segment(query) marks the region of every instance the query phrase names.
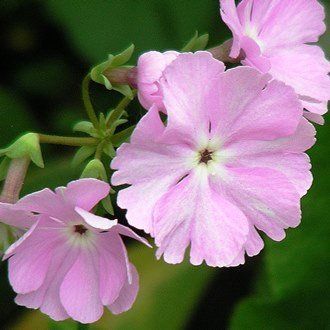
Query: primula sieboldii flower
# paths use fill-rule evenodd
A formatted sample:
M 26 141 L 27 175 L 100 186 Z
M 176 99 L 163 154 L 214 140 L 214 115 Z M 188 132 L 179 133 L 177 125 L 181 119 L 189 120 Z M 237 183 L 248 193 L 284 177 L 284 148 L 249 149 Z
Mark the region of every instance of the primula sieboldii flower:
M 162 94 L 159 88 L 159 81 L 162 77 L 162 73 L 169 64 L 177 57 L 179 53 L 174 51 L 169 51 L 162 53 L 154 51 L 150 51 L 140 56 L 138 60 L 137 71 L 137 77 L 138 97 L 140 102 L 145 109 L 149 110 L 153 104 L 156 104 L 160 110 L 165 110 L 162 102 Z
M 308 110 L 305 116 L 316 122 L 323 123 L 322 115 L 327 112 L 327 102 L 330 98 L 330 65 L 320 47 L 308 44 L 318 41 L 319 37 L 325 32 L 324 20 L 325 16 L 324 9 L 316 0 L 242 0 L 236 8 L 234 0 L 220 0 L 222 18 L 231 30 L 233 34 L 233 44 L 230 55 L 234 58 L 243 53 L 242 64 L 256 68 L 263 72 L 269 72 L 275 79 L 280 80 L 293 87 L 303 103 L 304 108 Z
M 249 256 L 257 255 L 263 247 L 263 242 L 257 230 L 263 231 L 272 239 L 278 241 L 284 238 L 286 228 L 295 227 L 301 222 L 300 199 L 308 190 L 312 181 L 309 158 L 304 152 L 314 144 L 315 129 L 303 117 L 301 104 L 292 88 L 279 81 L 269 81 L 270 76 L 248 67 L 239 67 L 224 72 L 224 64 L 216 60 L 207 52 L 180 54 L 164 71 L 160 84 L 164 97 L 163 101 L 167 114 L 167 125 L 161 121 L 157 107 L 153 106 L 138 124 L 129 143 L 122 144 L 110 166 L 116 170 L 111 182 L 116 185 L 129 184 L 128 188 L 121 190 L 118 196 L 118 206 L 127 209 L 127 218 L 130 224 L 152 234 L 158 247 L 157 256 L 163 256 L 168 263 L 178 263 L 183 260 L 185 251 L 190 244 L 190 261 L 197 266 L 204 261 L 211 266 L 233 266 L 243 263 L 245 251 Z
M 145 240 L 136 235 L 133 231 L 126 227 L 118 224 L 116 220 L 111 220 L 94 215 L 90 210 L 109 193 L 109 184 L 93 179 L 83 179 L 69 183 L 67 187 L 60 187 L 53 192 L 47 189 L 25 196 L 14 205 L 0 203 L 0 214 L 7 223 L 29 230 L 15 243 L 6 251 L 4 259 L 8 259 L 9 269 L 9 281 L 17 295 L 15 302 L 20 305 L 40 310 L 55 320 L 62 320 L 70 317 L 82 323 L 89 323 L 97 321 L 103 315 L 103 306 L 108 307 L 112 313 L 117 314 L 130 309 L 136 297 L 138 290 L 138 275 L 134 266 L 128 261 L 127 252 L 120 235 L 129 236 L 147 244 Z

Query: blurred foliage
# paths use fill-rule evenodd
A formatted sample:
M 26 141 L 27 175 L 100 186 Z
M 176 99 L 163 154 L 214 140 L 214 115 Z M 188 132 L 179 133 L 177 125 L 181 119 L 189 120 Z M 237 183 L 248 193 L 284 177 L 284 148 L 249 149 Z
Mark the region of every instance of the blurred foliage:
M 110 53 L 117 53 L 132 43 L 137 47 L 131 61 L 132 65 L 139 54 L 147 50 L 181 49 L 196 31 L 210 34 L 210 46 L 221 42 L 231 35 L 220 19 L 217 0 L 191 0 L 187 1 L 165 0 L 79 0 L 27 0 L 23 1 L 1 0 L 0 5 L 0 35 L 4 60 L 0 62 L 1 75 L 0 88 L 0 117 L 1 149 L 16 137 L 27 131 L 36 131 L 71 135 L 73 124 L 86 118 L 82 108 L 80 89 L 81 79 L 90 68 L 103 60 Z M 330 268 L 328 260 L 330 225 L 327 208 L 329 203 L 329 128 L 318 126 L 318 143 L 310 152 L 315 180 L 313 187 L 303 202 L 303 218 L 301 226 L 288 232 L 287 238 L 282 243 L 273 243 L 268 238 L 263 256 L 253 258 L 262 262 L 262 266 L 255 279 L 247 264 L 242 267 L 217 271 L 207 267 L 194 267 L 185 263 L 176 267 L 154 259 L 154 251 L 140 246 L 130 245 L 129 252 L 140 273 L 141 289 L 136 302 L 132 310 L 119 316 L 112 316 L 109 312 L 92 328 L 99 329 L 180 329 L 187 327 L 201 329 L 227 328 L 231 317 L 231 329 L 325 329 L 329 324 L 330 295 L 328 281 Z M 70 165 L 74 150 L 57 146 L 43 146 L 45 165 L 43 170 L 31 166 L 23 193 L 31 192 L 46 186 L 54 188 L 80 176 L 82 168 L 75 169 Z M 1 279 L 0 320 L 5 328 L 16 329 L 46 329 L 50 325 L 54 327 L 47 317 L 36 311 L 29 311 L 14 305 L 6 277 L 6 269 L 1 265 Z M 101 86 L 93 84 L 91 92 L 96 109 L 104 111 L 116 104 L 121 96 L 117 93 L 110 93 Z M 136 102 L 129 106 L 129 127 L 139 119 L 143 112 Z M 73 322 L 68 321 L 59 323 L 62 329 L 73 329 Z M 322 38 L 323 47 L 330 47 L 329 33 Z M 116 216 L 124 223 L 124 212 L 115 208 Z M 248 284 L 249 290 L 241 290 L 240 281 Z M 237 288 L 228 284 L 228 278 L 233 278 Z M 242 296 L 254 290 L 253 294 L 239 301 Z

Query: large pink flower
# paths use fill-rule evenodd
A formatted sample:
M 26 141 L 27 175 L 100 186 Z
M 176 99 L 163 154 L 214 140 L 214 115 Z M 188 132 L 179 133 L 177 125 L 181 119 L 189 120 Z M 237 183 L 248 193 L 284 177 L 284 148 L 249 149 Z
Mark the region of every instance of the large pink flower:
M 138 60 L 137 71 L 137 77 L 138 97 L 140 102 L 145 109 L 149 110 L 153 104 L 156 104 L 160 110 L 165 110 L 162 102 L 162 94 L 159 87 L 159 81 L 165 68 L 177 57 L 179 53 L 174 51 L 169 51 L 162 53 L 154 51 L 150 51 L 140 56 Z
M 185 251 L 190 244 L 190 263 L 197 265 L 204 261 L 211 266 L 231 266 L 243 263 L 245 251 L 250 256 L 258 254 L 264 244 L 257 230 L 263 231 L 274 240 L 283 240 L 287 227 L 296 227 L 300 221 L 300 199 L 310 187 L 312 180 L 309 157 L 303 152 L 314 144 L 314 128 L 302 116 L 302 107 L 293 89 L 278 81 L 269 81 L 269 76 L 247 67 L 240 67 L 224 72 L 224 64 L 214 59 L 208 52 L 198 52 L 194 54 L 182 54 L 167 67 L 160 83 L 164 97 L 163 101 L 167 112 L 167 125 L 161 121 L 157 107 L 153 106 L 139 123 L 133 134 L 130 142 L 122 145 L 111 165 L 113 169 L 117 169 L 112 178 L 112 183 L 116 185 L 130 184 L 128 188 L 121 190 L 118 196 L 118 206 L 127 209 L 127 218 L 130 224 L 151 233 L 158 248 L 157 254 L 170 263 L 178 263 L 183 260 Z
M 15 301 L 20 305 L 35 309 L 39 308 L 44 313 L 56 320 L 62 320 L 70 317 L 82 323 L 89 323 L 97 321 L 103 315 L 103 306 L 108 307 L 115 315 L 130 309 L 136 297 L 138 290 L 138 275 L 136 269 L 128 260 L 126 249 L 120 235 L 126 235 L 147 243 L 128 228 L 118 224 L 114 221 L 94 215 L 90 211 L 97 203 L 109 193 L 109 184 L 93 179 L 83 179 L 69 183 L 67 188 L 61 187 L 56 189 L 55 193 L 47 189 L 28 195 L 19 201 L 13 206 L 6 204 L 0 203 L 0 214 L 7 223 L 24 228 L 31 227 L 22 237 L 7 250 L 4 259 L 9 258 L 9 280 L 14 290 L 18 294 Z
M 243 51 L 244 57 L 242 64 L 254 67 L 264 72 L 269 72 L 275 79 L 280 80 L 293 87 L 302 101 L 305 108 L 312 114 L 307 114 L 319 123 L 323 121 L 321 116 L 327 111 L 327 102 L 330 98 L 330 63 L 326 60 L 322 49 L 318 46 L 308 44 L 316 42 L 325 31 L 324 16 L 324 8 L 315 0 L 242 0 L 236 8 L 234 0 L 220 0 L 222 18 L 232 31 L 233 35 L 233 46 L 230 55 L 235 58 Z

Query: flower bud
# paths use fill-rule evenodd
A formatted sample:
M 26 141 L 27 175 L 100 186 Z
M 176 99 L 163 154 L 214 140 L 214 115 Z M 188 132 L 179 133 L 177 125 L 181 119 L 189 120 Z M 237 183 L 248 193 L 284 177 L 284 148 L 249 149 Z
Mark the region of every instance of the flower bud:
M 118 55 L 108 54 L 108 60 L 99 64 L 92 69 L 90 75 L 93 81 L 103 85 L 109 90 L 115 90 L 132 99 L 133 97 L 132 91 L 130 87 L 135 85 L 134 81 L 135 81 L 134 67 L 125 65 L 130 59 L 134 51 L 134 45 L 132 45 Z

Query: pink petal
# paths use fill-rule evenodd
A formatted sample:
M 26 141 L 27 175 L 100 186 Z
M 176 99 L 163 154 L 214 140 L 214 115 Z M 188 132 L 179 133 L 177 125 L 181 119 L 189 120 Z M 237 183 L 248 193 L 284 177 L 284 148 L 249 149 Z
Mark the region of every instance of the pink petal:
M 142 117 L 139 122 L 131 137 L 131 143 L 142 143 L 150 141 L 158 141 L 165 129 L 165 127 L 161 119 L 157 106 L 153 105 L 145 116 Z
M 113 303 L 108 306 L 109 310 L 114 314 L 119 314 L 123 312 L 128 311 L 132 306 L 136 298 L 139 288 L 139 277 L 136 268 L 131 263 L 130 265 L 132 276 L 132 282 L 130 283 L 127 281 L 121 290 L 118 298 Z
M 270 70 L 271 66 L 270 60 L 262 54 L 260 47 L 257 42 L 252 39 L 252 38 L 244 36 L 245 37 L 241 37 L 240 42 L 241 47 L 244 52 L 245 56 L 243 60 L 241 61 L 244 65 L 256 68 L 257 69 L 262 73 L 266 73 Z
M 154 51 L 149 52 L 145 53 L 139 57 L 137 68 L 138 68 L 138 74 L 137 78 L 138 92 L 139 101 L 146 110 L 150 109 L 153 104 L 157 105 L 163 111 L 162 94 L 159 88 L 158 82 L 161 77 L 164 69 L 180 54 L 174 51 L 170 51 L 162 53 Z
M 235 0 L 220 0 L 220 11 L 222 19 L 227 25 L 229 27 L 233 34 L 233 44 L 230 55 L 232 58 L 236 58 L 239 56 L 240 52 L 241 45 L 240 44 L 240 39 L 243 33 L 243 31 L 241 23 L 238 16 L 235 4 Z
M 47 188 L 42 190 L 25 196 L 16 203 L 17 208 L 22 210 L 34 212 L 51 216 L 64 221 L 68 219 L 72 219 L 75 214 L 73 208 L 68 207 L 63 201 L 61 197 L 56 195 L 54 192 Z
M 319 36 L 325 32 L 325 25 L 323 21 L 325 17 L 324 9 L 317 0 L 249 0 L 244 3 L 252 3 L 251 11 L 245 11 L 244 19 L 246 20 L 245 27 L 249 24 L 255 27 L 259 33 L 259 37 L 265 45 L 265 48 L 270 49 L 280 47 L 296 45 L 301 43 L 314 42 L 318 41 Z M 238 10 L 242 22 L 243 18 L 240 6 Z
M 64 308 L 70 317 L 81 323 L 92 323 L 97 321 L 103 314 L 103 306 L 100 297 L 98 280 L 99 276 L 99 267 L 95 267 L 94 263 L 98 263 L 96 259 L 100 257 L 93 251 L 85 250 L 82 249 L 74 264 L 65 276 L 60 288 L 60 299 Z
M 105 182 L 91 178 L 86 179 L 82 179 L 70 182 L 66 188 L 58 188 L 55 193 L 60 196 L 68 203 L 72 206 L 76 206 L 83 209 L 88 211 L 92 209 L 98 202 L 104 198 L 109 194 L 110 188 L 109 184 Z
M 36 216 L 28 212 L 21 210 L 17 209 L 16 205 L 4 203 L 0 203 L 0 221 L 3 223 L 20 228 L 21 229 L 26 229 L 31 227 L 36 221 Z
M 136 234 L 133 230 L 128 227 L 124 226 L 120 224 L 118 224 L 115 228 L 119 234 L 129 237 L 130 237 L 148 246 L 148 247 L 152 247 L 151 246 L 147 240 L 143 238 Z
M 163 101 L 168 115 L 168 124 L 166 130 L 170 136 L 181 136 L 187 144 L 199 143 L 198 138 L 208 136 L 210 120 L 205 109 L 210 108 L 214 108 L 213 96 L 211 93 L 213 89 L 215 80 L 220 74 L 224 72 L 225 68 L 223 63 L 214 59 L 210 53 L 206 52 L 198 52 L 194 54 L 188 53 L 179 55 L 165 70 L 160 84 L 163 92 L 164 97 Z
M 301 153 L 307 150 L 313 146 L 316 141 L 315 136 L 316 132 L 314 126 L 308 122 L 305 118 L 302 118 L 294 134 L 290 136 L 274 140 L 275 141 L 236 141 L 227 145 L 225 150 L 229 153 L 228 157 L 243 156 L 250 156 L 262 154 L 268 154 L 270 155 L 276 153 L 284 154 L 287 153 Z
M 305 195 L 312 183 L 313 178 L 310 171 L 311 167 L 309 157 L 302 153 L 315 144 L 315 127 L 303 118 L 300 123 L 294 135 L 284 138 L 271 141 L 237 141 L 233 144 L 229 144 L 224 151 L 227 156 L 227 165 L 233 167 L 260 167 L 273 169 L 283 173 L 294 186 L 300 196 Z
M 27 239 L 32 235 L 38 224 L 38 221 L 34 223 L 30 229 L 26 232 L 14 243 L 5 251 L 2 261 L 6 260 L 14 254 L 20 247 L 24 242 Z
M 321 115 L 314 113 L 306 111 L 304 113 L 304 117 L 310 121 L 320 125 L 324 125 L 325 121 L 323 117 Z
M 100 263 L 100 294 L 103 305 L 108 305 L 114 302 L 118 297 L 122 288 L 127 280 L 126 248 L 124 252 L 121 238 L 112 230 L 108 233 L 103 233 L 98 246 L 100 257 L 99 261 Z
M 269 77 L 261 74 L 257 71 L 251 68 L 245 67 L 241 67 L 229 70 L 223 74 L 216 89 L 217 93 L 213 96 L 218 98 L 218 112 L 214 114 L 213 122 L 218 123 L 218 127 L 215 127 L 215 134 L 219 135 L 226 140 L 242 140 L 246 139 L 257 140 L 271 140 L 290 135 L 294 133 L 300 121 L 302 113 L 302 106 L 293 89 L 278 81 L 272 81 L 266 84 Z
M 107 230 L 111 228 L 116 225 L 117 225 L 117 220 L 110 220 L 106 218 L 98 216 L 87 211 L 79 207 L 75 207 L 75 211 L 82 217 L 87 224 L 94 228 L 103 230 Z
M 58 243 L 60 239 L 57 235 L 53 236 L 53 232 L 42 230 L 37 227 L 32 233 L 22 241 L 20 243 L 18 252 L 18 247 L 16 244 L 16 253 L 9 258 L 9 280 L 15 292 L 22 294 L 37 290 L 44 282 L 53 254 L 54 248 Z
M 152 108 L 141 120 L 134 131 L 131 144 L 123 144 L 117 151 L 117 155 L 111 163 L 111 167 L 119 170 L 112 175 L 112 185 L 133 184 L 131 187 L 121 190 L 118 195 L 117 204 L 122 208 L 128 208 L 127 218 L 130 224 L 147 232 L 151 231 L 152 210 L 155 203 L 165 192 L 168 188 L 177 182 L 189 170 L 187 159 L 192 156 L 192 151 L 185 146 L 171 146 L 164 143 L 156 143 L 155 140 L 162 138 L 163 128 L 159 121 L 159 115 L 156 111 L 156 108 Z
M 23 295 L 19 294 L 14 301 L 19 305 L 35 309 L 40 308 L 41 311 L 49 316 L 56 321 L 60 321 L 68 318 L 69 316 L 63 307 L 59 296 L 60 286 L 66 273 L 69 271 L 76 259 L 78 254 L 79 249 L 74 249 L 70 250 L 66 244 L 59 244 L 55 251 L 45 280 L 42 286 L 36 291 Z
M 270 72 L 274 78 L 280 80 L 293 87 L 298 94 L 307 97 L 322 101 L 326 101 L 330 99 L 330 79 L 329 75 L 330 69 L 330 64 L 325 58 L 323 51 L 318 46 L 304 45 L 300 45 L 294 47 L 277 49 L 270 57 L 271 64 L 271 68 Z M 318 114 L 323 114 L 326 108 L 322 107 L 321 112 L 311 105 L 312 107 L 306 108 L 311 111 L 317 111 Z
M 275 240 L 282 240 L 285 236 L 284 229 L 298 226 L 301 218 L 300 203 L 300 197 L 295 188 L 283 174 L 274 170 L 263 168 L 230 168 L 227 179 L 225 182 L 219 177 L 213 177 L 213 188 L 219 191 L 225 189 L 227 195 L 246 215 L 250 223 L 266 233 L 270 237 Z
M 185 250 L 191 242 L 190 260 L 192 264 L 199 265 L 205 260 L 206 264 L 213 266 L 226 266 L 233 262 L 241 250 L 246 240 L 248 233 L 248 224 L 245 217 L 240 210 L 217 194 L 211 191 L 207 177 L 206 169 L 201 167 L 179 183 L 160 199 L 155 208 L 154 215 L 154 232 L 156 245 L 159 246 L 158 257 L 163 253 L 165 261 L 171 263 L 180 263 L 183 259 Z

